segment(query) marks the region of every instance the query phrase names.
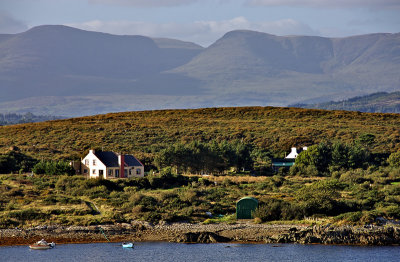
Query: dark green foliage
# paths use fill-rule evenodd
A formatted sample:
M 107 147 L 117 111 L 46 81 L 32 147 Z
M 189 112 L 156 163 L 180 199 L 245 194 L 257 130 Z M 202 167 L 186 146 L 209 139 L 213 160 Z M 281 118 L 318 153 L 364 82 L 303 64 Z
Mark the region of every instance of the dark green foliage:
M 8 215 L 8 217 L 18 219 L 16 220 L 24 221 L 38 219 L 47 219 L 49 216 L 49 214 L 43 212 L 37 209 L 25 209 L 27 210 L 15 211 L 11 211 Z
M 331 158 L 331 152 L 330 148 L 327 144 L 323 143 L 319 143 L 321 144 L 311 146 L 306 150 L 302 151 L 298 156 L 295 161 L 295 165 L 302 166 L 313 166 L 320 172 L 325 172 L 329 166 L 329 162 Z
M 315 214 L 321 214 L 332 215 L 338 212 L 336 208 L 338 205 L 336 200 L 340 195 L 338 190 L 343 186 L 336 180 L 324 180 L 326 181 L 316 182 L 309 186 L 305 186 L 296 192 L 296 199 L 301 202 L 302 206 L 304 207 L 304 211 L 307 216 Z
M 210 143 L 204 143 L 197 141 L 187 144 L 178 143 L 161 150 L 156 156 L 154 161 L 156 165 L 160 169 L 167 167 L 175 167 L 176 170 L 180 172 L 203 173 L 221 173 L 232 167 L 238 170 L 244 169 L 248 170 L 253 168 L 253 160 L 250 155 L 252 148 L 250 145 L 235 141 L 231 143 L 224 142 L 218 143 L 214 141 Z M 263 160 L 268 161 L 266 156 L 260 156 Z
M 73 168 L 69 163 L 70 162 L 62 161 L 43 161 L 36 163 L 32 170 L 35 174 L 57 175 L 73 175 L 75 174 L 75 170 Z
M 282 200 L 276 199 L 269 199 L 259 205 L 259 206 L 253 214 L 255 218 L 260 218 L 264 222 L 268 221 L 281 220 L 302 219 L 305 214 L 302 207 L 298 205 L 294 202 L 290 203 Z
M 341 142 L 337 142 L 331 145 L 324 143 L 320 143 L 317 145 L 310 146 L 307 150 L 301 152 L 296 159 L 295 164 L 291 170 L 291 174 L 299 174 L 305 176 L 314 176 L 320 174 L 328 174 L 328 171 L 333 171 L 347 169 L 365 168 L 372 163 L 371 155 L 368 149 L 363 147 L 358 143 L 350 145 Z
M 5 154 L 0 154 L 0 173 L 3 174 L 17 172 L 27 172 L 31 170 L 33 166 L 37 163 L 37 161 L 31 157 L 14 150 L 11 151 Z
M 392 167 L 396 168 L 400 168 L 400 151 L 394 153 L 392 153 L 387 160 L 388 164 Z

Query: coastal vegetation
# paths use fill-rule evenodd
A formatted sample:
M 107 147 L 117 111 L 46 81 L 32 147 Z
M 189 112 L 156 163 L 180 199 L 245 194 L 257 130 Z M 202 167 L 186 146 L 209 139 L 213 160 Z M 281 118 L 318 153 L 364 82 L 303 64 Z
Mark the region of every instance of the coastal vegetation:
M 217 175 L 183 175 L 174 173 L 175 168 L 168 167 L 163 169 L 158 173 L 139 178 L 107 180 L 103 179 L 86 179 L 79 175 L 44 175 L 18 174 L 0 175 L 0 185 L 2 196 L 0 203 L 0 228 L 29 227 L 48 223 L 68 225 L 87 225 L 129 222 L 133 220 L 141 220 L 157 223 L 161 221 L 172 222 L 180 221 L 214 223 L 232 221 L 236 201 L 243 196 L 252 196 L 258 198 L 261 205 L 253 214 L 257 222 L 284 221 L 295 223 L 311 223 L 308 218 L 319 219 L 336 224 L 375 224 L 382 220 L 400 219 L 400 164 L 396 157 L 399 153 L 392 153 L 389 158 L 392 164 L 377 166 L 373 165 L 363 168 L 343 168 L 339 170 L 334 169 L 305 175 L 298 174 L 296 165 L 289 170 L 266 176 L 253 176 L 246 172 L 242 173 L 238 172 Z M 317 170 L 313 163 L 306 167 Z
M 313 110 L 288 108 L 224 108 L 189 110 L 171 110 L 121 113 L 29 124 L 0 127 L 0 134 L 0 193 L 0 228 L 29 227 L 43 224 L 82 225 L 104 224 L 142 220 L 155 223 L 181 221 L 211 223 L 232 222 L 235 211 L 235 202 L 244 196 L 251 196 L 259 199 L 259 207 L 253 214 L 257 222 L 311 223 L 318 220 L 336 224 L 375 224 L 385 220 L 400 219 L 400 134 L 398 129 L 400 116 L 395 114 L 366 114 L 354 112 Z M 75 175 L 68 167 L 66 160 L 77 160 L 91 148 L 100 149 L 134 153 L 146 166 L 147 176 L 140 178 L 106 180 L 102 179 L 87 179 L 80 175 Z M 297 158 L 294 166 L 289 169 L 280 169 L 276 172 L 271 169 L 271 163 L 275 157 L 283 158 L 292 146 L 308 146 L 308 150 L 302 151 Z

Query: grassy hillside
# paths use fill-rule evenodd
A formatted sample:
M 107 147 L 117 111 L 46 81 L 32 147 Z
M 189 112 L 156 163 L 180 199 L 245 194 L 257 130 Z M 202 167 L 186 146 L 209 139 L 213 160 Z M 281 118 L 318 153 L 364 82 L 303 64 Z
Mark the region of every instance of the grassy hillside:
M 346 150 L 343 144 L 332 153 L 328 171 L 318 171 L 319 166 L 299 161 L 305 157 L 297 157 L 295 166 L 288 172 L 256 176 L 251 175 L 247 172 L 230 172 L 204 176 L 192 174 L 174 174 L 175 168 L 168 167 L 142 178 L 118 179 L 86 179 L 82 176 L 54 174 L 49 175 L 9 174 L 0 174 L 0 228 L 29 227 L 52 223 L 68 225 L 89 225 L 132 221 L 136 219 L 154 222 L 163 221 L 185 221 L 211 223 L 223 221 L 230 222 L 234 221 L 235 202 L 243 196 L 255 196 L 260 202 L 260 208 L 254 213 L 258 222 L 281 220 L 285 223 L 311 223 L 304 217 L 317 217 L 324 223 L 370 224 L 379 222 L 375 218 L 400 219 L 400 152 L 391 155 L 393 161 L 386 164 L 387 157 L 378 165 L 371 164 L 366 166 L 341 164 L 342 154 L 338 157 L 334 152 L 342 153 L 349 158 L 360 155 Z M 91 147 L 122 152 L 134 152 L 141 159 L 152 161 L 152 157 L 169 145 L 194 141 L 239 141 L 269 150 L 276 156 L 282 156 L 292 146 L 312 145 L 325 140 L 331 142 L 338 140 L 349 143 L 362 137 L 374 137 L 376 141 L 369 141 L 368 146 L 373 152 L 391 153 L 400 150 L 400 114 L 377 114 L 342 111 L 331 111 L 291 108 L 247 107 L 243 108 L 214 108 L 191 110 L 168 110 L 118 113 L 70 119 L 0 127 L 0 153 L 8 151 L 13 146 L 39 160 L 43 158 L 73 158 L 81 156 Z M 318 146 L 311 146 L 306 152 L 316 152 Z M 211 220 L 205 212 L 211 212 L 215 217 Z M 34 160 L 25 158 L 25 166 Z M 334 169 L 333 160 L 341 165 Z M 19 153 L 13 151 L 16 159 Z M 348 150 L 359 150 L 355 147 Z
M 211 140 L 222 141 L 240 140 L 271 151 L 275 156 L 281 156 L 293 146 L 307 146 L 326 140 L 332 141 L 339 140 L 346 142 L 351 142 L 361 134 L 368 133 L 375 135 L 376 139 L 371 148 L 373 152 L 394 152 L 400 149 L 400 114 L 374 114 L 368 113 L 290 108 L 258 107 L 242 107 L 240 108 L 214 108 L 190 110 L 168 110 L 116 113 L 86 117 L 0 127 L 0 152 L 6 152 L 12 146 L 17 146 L 21 151 L 38 159 L 45 158 L 79 158 L 90 148 L 101 148 L 123 152 L 136 153 L 140 159 L 160 149 L 177 142 L 189 142 L 195 140 L 206 142 Z

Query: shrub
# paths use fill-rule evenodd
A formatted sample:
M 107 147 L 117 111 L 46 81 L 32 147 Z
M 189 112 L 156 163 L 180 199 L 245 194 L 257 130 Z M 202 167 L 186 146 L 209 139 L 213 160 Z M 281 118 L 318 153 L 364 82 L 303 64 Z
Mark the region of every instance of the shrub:
M 8 217 L 10 218 L 14 218 L 21 221 L 31 220 L 40 219 L 45 219 L 49 218 L 49 214 L 43 212 L 37 209 L 35 209 L 29 208 L 31 209 L 27 209 L 18 211 L 12 211 L 8 213 Z
M 289 203 L 282 200 L 274 199 L 270 199 L 263 203 L 257 208 L 253 214 L 254 218 L 259 218 L 262 222 L 284 219 L 283 220 L 299 219 L 304 216 L 303 207 L 300 206 L 294 203 Z
M 32 170 L 35 174 L 59 175 L 74 175 L 75 171 L 73 167 L 68 163 L 70 162 L 62 161 L 42 161 L 36 164 L 35 164 Z
M 400 166 L 400 151 L 393 153 L 388 157 L 387 161 L 390 166 L 395 168 L 399 168 Z

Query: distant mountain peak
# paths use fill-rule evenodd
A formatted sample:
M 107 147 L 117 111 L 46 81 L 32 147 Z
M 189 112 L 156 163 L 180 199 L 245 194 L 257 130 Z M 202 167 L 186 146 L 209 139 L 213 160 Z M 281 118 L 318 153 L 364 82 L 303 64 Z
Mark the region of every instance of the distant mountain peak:
M 83 30 L 61 25 L 45 25 L 32 28 L 26 32 L 12 35 L 0 35 L 0 109 L 30 107 L 29 111 L 42 114 L 30 106 L 34 103 L 23 100 L 36 97 L 39 102 L 35 107 L 60 107 L 60 103 L 52 103 L 44 96 L 69 97 L 68 105 L 82 112 L 90 104 L 90 109 L 83 114 L 121 110 L 125 108 L 146 109 L 167 107 L 172 108 L 200 105 L 204 107 L 217 106 L 273 105 L 279 106 L 307 101 L 320 102 L 347 98 L 372 92 L 400 90 L 399 81 L 400 55 L 400 34 L 373 34 L 341 38 L 330 38 L 314 36 L 280 36 L 249 30 L 236 30 L 228 32 L 213 44 L 206 48 L 193 43 L 167 38 L 153 38 L 137 35 L 117 35 Z M 68 108 L 54 114 L 69 115 Z

